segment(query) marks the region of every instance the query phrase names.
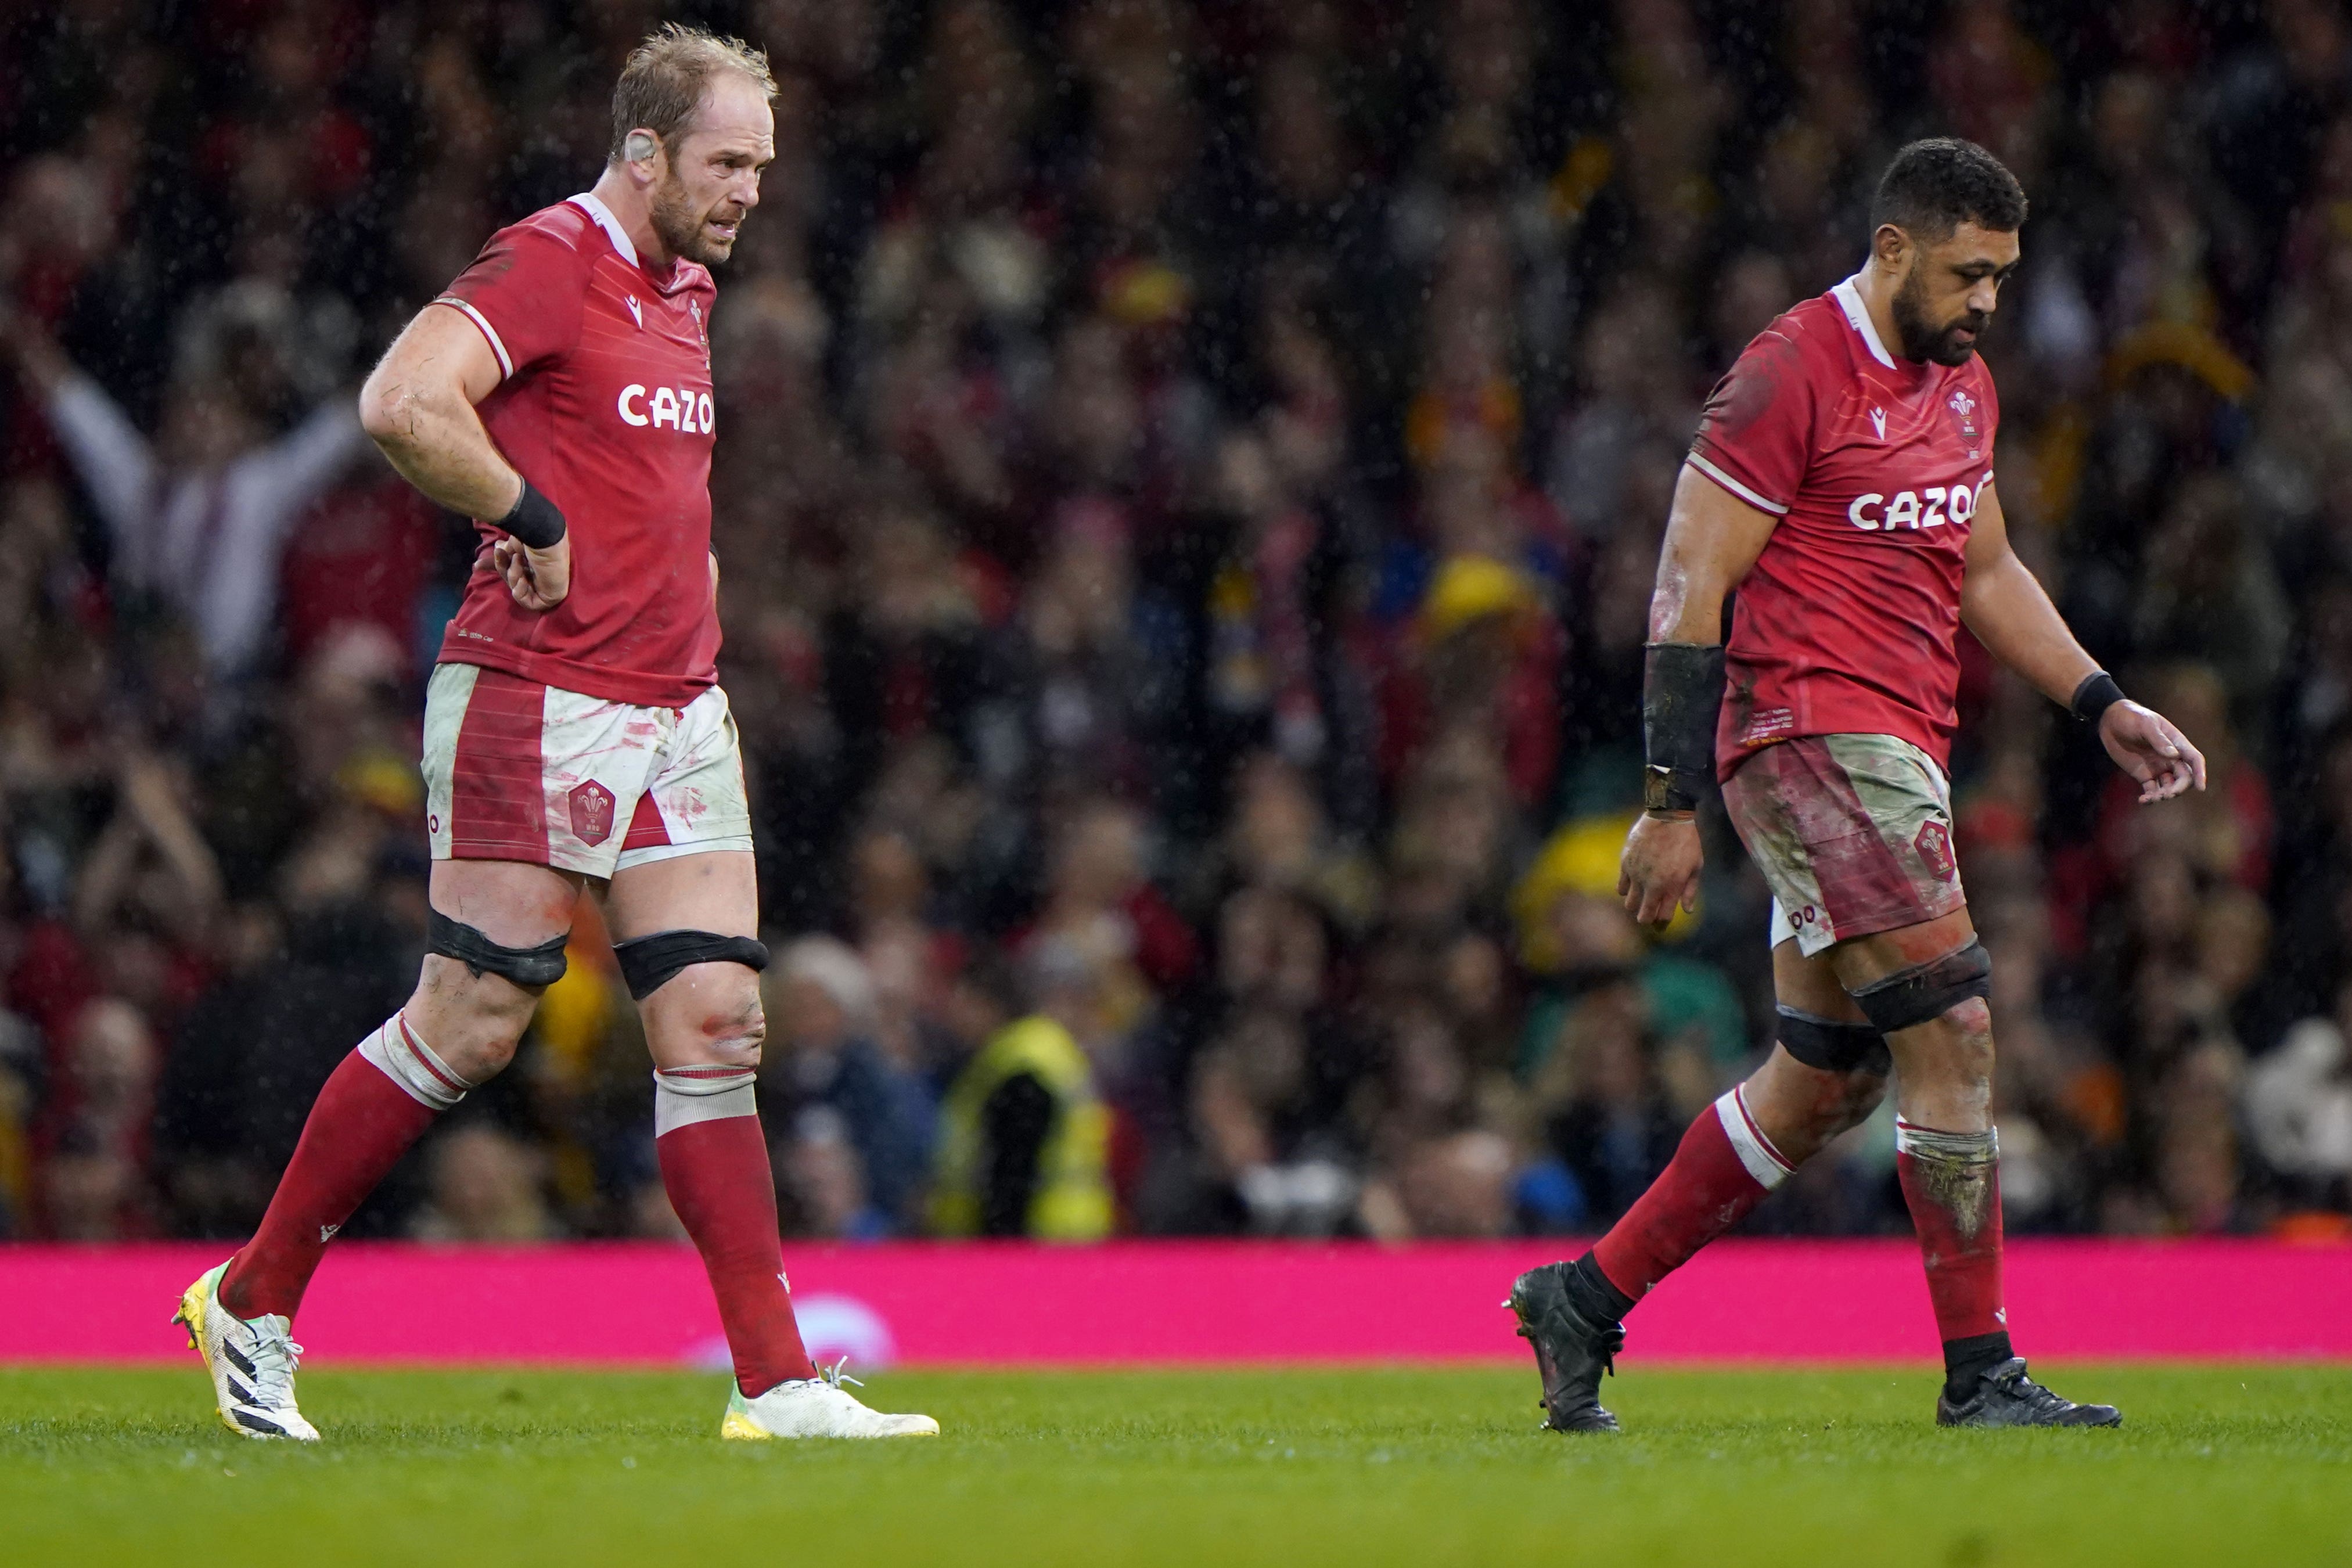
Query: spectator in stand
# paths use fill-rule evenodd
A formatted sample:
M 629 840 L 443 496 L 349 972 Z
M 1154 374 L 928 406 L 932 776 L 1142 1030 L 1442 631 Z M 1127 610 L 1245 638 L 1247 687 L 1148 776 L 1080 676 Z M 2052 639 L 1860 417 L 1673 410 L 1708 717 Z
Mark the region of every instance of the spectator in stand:
M 1084 961 L 1067 952 L 1044 954 L 1031 964 L 1044 981 L 1046 1005 L 1026 1012 L 1010 974 L 976 974 L 975 1011 L 986 1015 L 988 1031 L 943 1100 L 929 1216 L 932 1232 L 948 1237 L 1021 1237 L 1062 1243 L 1101 1240 L 1114 1228 L 1115 1203 L 1110 1183 L 1112 1116 L 1097 1091 L 1093 1063 L 1070 1026 L 1072 1017 L 1092 1034 L 1100 1026 L 1100 1008 L 1084 1005 L 1085 984 L 1051 971 Z
M 2142 813 L 2078 730 L 1971 663 L 1951 768 L 1972 895 L 2009 1024 L 1997 1096 L 2013 1228 L 2340 1229 L 2352 1205 L 2332 1130 L 2352 940 L 2352 132 L 2341 5 L 2140 6 L 2124 29 L 2075 27 L 2053 5 L 1949 7 L 1925 36 L 1910 8 L 1789 0 L 1772 24 L 1689 0 L 1344 7 L 956 0 L 921 8 L 759 0 L 733 10 L 781 66 L 775 162 L 709 331 L 720 439 L 711 477 L 725 679 L 744 747 L 777 965 L 766 1082 L 784 1210 L 810 1235 L 1171 1231 L 1460 1236 L 1596 1223 L 1643 1164 L 1657 1105 L 1686 1112 L 1761 1039 L 1760 883 L 1727 865 L 1696 919 L 1655 940 L 1613 908 L 1613 819 L 1635 805 L 1643 616 L 1662 527 L 1704 388 L 1755 331 L 1850 272 L 1869 178 L 1919 118 L 1992 142 L 2034 197 L 2027 259 L 1993 331 L 2011 535 L 2095 650 L 2207 751 L 2213 788 Z M 504 0 L 495 27 L 416 27 L 416 5 L 16 6 L 0 20 L 0 1228 L 235 1236 L 335 1050 L 396 1003 L 377 994 L 422 941 L 416 680 L 480 541 L 364 461 L 342 383 L 502 223 L 574 191 L 604 153 L 604 101 L 571 57 L 625 50 L 636 11 Z M 404 1171 L 352 1226 L 363 1234 L 672 1235 L 605 950 L 583 916 L 572 965 L 481 1135 Z M 1776 1196 L 1763 1224 L 1861 1233 L 1898 1223 L 1878 1123 Z
M 69 1028 L 52 1094 L 35 1133 L 38 1177 L 34 1199 L 47 1233 L 62 1239 L 93 1241 L 141 1239 L 154 1236 L 160 1213 L 150 1167 L 150 1128 L 158 1053 L 145 1019 L 131 1003 L 105 997 L 86 1005 Z
M 812 1151 L 805 1159 L 796 1151 L 802 1138 L 845 1145 L 855 1170 L 781 1195 L 822 1199 L 810 1221 L 835 1226 L 822 1235 L 894 1230 L 911 1222 L 916 1183 L 929 1163 L 929 1103 L 919 1081 L 885 1059 L 872 1037 L 877 1016 L 873 979 L 855 950 L 831 937 L 804 937 L 782 948 L 769 981 L 774 1041 L 762 1063 L 763 1100 L 772 1119 L 775 1163 L 783 1172 L 841 1161 L 838 1152 Z M 834 1192 L 851 1177 L 863 1201 L 844 1207 Z M 870 1202 L 873 1214 L 849 1226 L 842 1215 L 861 1215 Z
M 263 417 L 226 376 L 183 375 L 167 396 L 161 437 L 152 445 L 94 380 L 77 370 L 18 313 L 0 310 L 0 346 L 45 400 L 47 415 L 111 534 L 114 576 L 127 595 L 144 595 L 188 616 L 213 679 L 226 684 L 251 673 L 266 655 L 272 630 L 280 553 L 301 514 L 367 447 L 353 396 L 334 395 L 282 437 L 269 438 Z

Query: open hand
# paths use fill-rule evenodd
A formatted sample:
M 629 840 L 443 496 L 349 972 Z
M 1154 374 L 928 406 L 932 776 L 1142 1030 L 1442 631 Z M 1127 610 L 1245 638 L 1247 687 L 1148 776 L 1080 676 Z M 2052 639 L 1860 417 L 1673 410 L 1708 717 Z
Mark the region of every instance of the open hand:
M 2145 804 L 2173 798 L 2193 786 L 2201 792 L 2207 785 L 2206 760 L 2175 725 L 2156 711 L 2126 699 L 2109 705 L 2099 719 L 2099 736 L 2116 763 L 2141 784 L 2140 801 Z
M 1696 909 L 1704 851 L 1695 818 L 1687 816 L 1660 817 L 1645 813 L 1636 818 L 1622 852 L 1618 889 L 1628 913 L 1643 925 L 1661 925 L 1673 917 L 1678 906 L 1686 910 Z
M 515 600 L 525 608 L 542 614 L 554 608 L 567 596 L 570 584 L 570 540 L 568 534 L 547 549 L 533 549 L 510 537 L 499 540 L 493 549 L 493 564 L 505 579 Z

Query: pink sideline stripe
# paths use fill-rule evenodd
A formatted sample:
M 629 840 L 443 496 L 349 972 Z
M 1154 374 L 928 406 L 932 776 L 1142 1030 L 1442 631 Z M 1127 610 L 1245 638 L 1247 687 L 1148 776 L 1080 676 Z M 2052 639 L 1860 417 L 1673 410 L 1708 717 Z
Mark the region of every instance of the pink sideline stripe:
M 1579 1243 L 1540 1241 L 1382 1248 L 1369 1244 L 1131 1243 L 1081 1249 L 994 1244 L 786 1247 L 785 1259 L 812 1346 L 877 1360 L 990 1365 L 1523 1361 L 1527 1353 L 1499 1302 L 1519 1270 L 1580 1251 Z M 299 1326 L 307 1362 L 669 1364 L 709 1357 L 719 1330 L 698 1258 L 685 1244 L 630 1243 L 501 1249 L 349 1244 L 334 1248 L 310 1291 Z M 2010 1243 L 2006 1269 L 2011 1316 L 2021 1348 L 2032 1355 L 2126 1359 L 2352 1359 L 2352 1245 L 2305 1246 L 2235 1240 L 2141 1242 L 2025 1239 Z M 1888 1241 L 1728 1241 L 1709 1248 L 1646 1300 L 1630 1320 L 1629 1363 L 1933 1362 L 1936 1330 L 1913 1242 Z M 0 1363 L 185 1361 L 184 1341 L 165 1321 L 186 1282 L 222 1258 L 226 1244 L 115 1247 L 0 1246 L 0 1290 L 59 1310 L 0 1317 Z M 2210 1310 L 2215 1281 L 2226 1281 L 2231 1310 Z

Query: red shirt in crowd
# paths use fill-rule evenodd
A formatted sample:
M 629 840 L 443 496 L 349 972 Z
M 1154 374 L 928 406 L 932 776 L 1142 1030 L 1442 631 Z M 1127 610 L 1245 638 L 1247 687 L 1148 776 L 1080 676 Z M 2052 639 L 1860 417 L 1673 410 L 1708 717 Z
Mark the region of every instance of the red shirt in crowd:
M 463 311 L 488 338 L 506 377 L 478 410 L 500 452 L 566 515 L 572 549 L 570 595 L 546 615 L 522 608 L 490 563 L 489 526 L 461 607 L 445 637 L 440 660 L 481 666 L 588 696 L 638 705 L 683 707 L 715 683 L 719 634 L 711 588 L 709 474 L 715 413 L 707 331 L 716 289 L 706 269 L 681 258 L 658 274 L 644 266 L 622 226 L 593 195 L 578 195 L 499 231 L 437 302 Z
M 1956 647 L 1969 521 L 1991 479 L 1998 405 L 1990 374 L 1975 356 L 1958 368 L 1894 357 L 1879 340 L 1853 279 L 1784 313 L 1752 342 L 1711 395 L 1688 462 L 1741 500 L 1780 518 L 1753 570 L 1738 590 L 1717 740 L 1718 775 L 1727 777 L 1757 748 L 1793 737 L 1843 732 L 1893 734 L 1947 763 L 1960 665 Z

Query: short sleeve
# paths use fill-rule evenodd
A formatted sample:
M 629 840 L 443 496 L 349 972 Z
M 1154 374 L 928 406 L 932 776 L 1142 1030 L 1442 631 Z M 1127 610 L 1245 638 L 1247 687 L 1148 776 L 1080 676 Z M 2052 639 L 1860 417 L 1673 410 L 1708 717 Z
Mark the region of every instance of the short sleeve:
M 1814 395 L 1799 346 L 1780 331 L 1769 330 L 1756 337 L 1710 394 L 1689 456 L 1691 464 L 1741 500 L 1776 515 L 1787 513 L 1803 479 L 1812 444 Z
M 498 356 L 503 377 L 570 350 L 578 342 L 592 260 L 565 239 L 531 223 L 512 226 L 494 235 L 472 265 L 453 282 L 436 301 L 461 310 L 481 330 Z

